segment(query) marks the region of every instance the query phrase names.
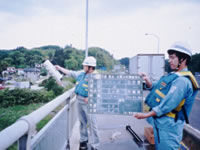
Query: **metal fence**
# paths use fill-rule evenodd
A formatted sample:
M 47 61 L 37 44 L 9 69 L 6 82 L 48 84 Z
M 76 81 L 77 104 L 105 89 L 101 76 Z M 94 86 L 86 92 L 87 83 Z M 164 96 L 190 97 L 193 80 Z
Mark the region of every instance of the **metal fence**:
M 71 89 L 40 108 L 28 115 L 21 118 L 13 124 L 0 132 L 0 150 L 6 149 L 18 140 L 18 150 L 42 150 L 46 149 L 50 150 L 61 149 L 59 150 L 69 149 L 69 141 L 71 134 L 72 129 L 77 119 L 76 102 L 73 92 L 74 92 L 74 89 Z M 49 114 L 62 104 L 66 105 L 36 134 L 36 125 Z

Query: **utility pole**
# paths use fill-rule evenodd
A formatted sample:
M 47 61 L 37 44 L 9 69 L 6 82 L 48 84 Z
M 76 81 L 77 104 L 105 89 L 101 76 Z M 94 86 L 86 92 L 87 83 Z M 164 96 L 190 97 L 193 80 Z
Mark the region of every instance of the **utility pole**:
M 86 38 L 85 41 L 85 57 L 88 57 L 88 0 L 86 0 L 86 25 L 85 38 Z
M 149 33 L 145 33 L 146 36 L 150 35 L 156 38 L 157 40 L 157 52 L 159 55 L 159 46 L 160 40 L 159 36 L 155 35 L 157 34 Z

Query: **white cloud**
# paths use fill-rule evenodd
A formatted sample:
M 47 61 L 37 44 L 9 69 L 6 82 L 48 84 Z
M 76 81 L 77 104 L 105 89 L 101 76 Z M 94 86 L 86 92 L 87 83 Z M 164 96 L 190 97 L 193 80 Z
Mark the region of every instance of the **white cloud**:
M 200 47 L 198 40 L 196 39 L 199 34 L 200 30 L 198 29 L 199 23 L 198 17 L 200 13 L 198 5 L 190 5 L 182 3 L 182 5 L 175 6 L 171 4 L 163 6 L 158 9 L 154 9 L 148 8 L 137 10 L 122 16 L 116 16 L 111 18 L 105 16 L 103 20 L 95 20 L 95 22 L 90 21 L 90 44 L 100 45 L 107 49 L 111 50 L 116 58 L 127 57 L 131 57 L 139 53 L 157 53 L 157 41 L 155 37 L 145 36 L 143 35 L 147 32 L 150 33 L 154 33 L 160 37 L 160 52 L 164 54 L 166 50 L 174 41 L 181 40 L 188 41 L 192 45 Z M 191 9 L 192 10 L 197 13 L 191 13 Z
M 130 5 L 127 12 L 124 9 L 122 13 L 116 11 L 119 7 L 114 8 L 106 6 L 104 11 L 102 1 L 90 1 L 90 7 L 95 7 L 95 9 L 89 8 L 89 46 L 97 46 L 106 49 L 116 58 L 131 57 L 139 53 L 157 53 L 157 41 L 155 37 L 151 36 L 145 36 L 145 32 L 157 34 L 160 38 L 160 52 L 164 53 L 170 44 L 175 41 L 180 40 L 188 41 L 195 50 L 195 52 L 199 52 L 200 45 L 198 40 L 200 35 L 200 20 L 198 19 L 200 14 L 200 3 L 194 4 L 188 2 L 172 4 L 169 3 L 164 5 L 156 4 L 151 7 L 146 5 L 142 8 L 131 9 Z M 32 14 L 20 16 L 7 12 L 0 13 L 0 36 L 1 45 L 0 49 L 12 49 L 21 46 L 29 48 L 47 45 L 58 45 L 63 47 L 67 44 L 71 44 L 75 47 L 81 49 L 85 49 L 85 1 L 75 0 L 77 1 L 68 0 L 70 1 L 61 1 L 62 9 L 57 12 L 57 8 L 61 5 L 52 5 L 56 3 L 49 3 L 47 9 L 43 0 L 41 5 L 38 0 L 30 9 L 32 10 Z M 111 14 L 105 15 L 108 11 Z M 120 2 L 116 5 L 120 6 Z M 125 4 L 122 8 L 126 8 Z
M 44 16 L 40 17 L 36 17 L 30 18 L 26 21 L 14 24 L 6 31 L 6 35 L 0 40 L 3 40 L 8 43 L 1 44 L 9 47 L 6 48 L 16 47 L 17 45 L 22 46 L 22 45 L 28 48 L 45 45 L 46 44 L 56 44 L 62 46 L 66 44 L 73 43 L 80 43 L 78 47 L 82 46 L 81 42 L 84 37 L 84 27 L 83 23 L 79 21 L 79 19 L 74 16 L 69 17 L 61 16 Z

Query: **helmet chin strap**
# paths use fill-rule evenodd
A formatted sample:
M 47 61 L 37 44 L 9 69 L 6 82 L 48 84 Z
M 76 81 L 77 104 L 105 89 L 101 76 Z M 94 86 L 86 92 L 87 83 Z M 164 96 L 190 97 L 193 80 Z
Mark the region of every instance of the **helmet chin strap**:
M 89 73 L 89 69 L 84 73 L 88 74 Z
M 90 71 L 91 67 L 90 66 L 86 66 L 88 67 L 88 71 L 87 69 L 86 73 L 87 75 Z
M 176 67 L 175 71 L 178 71 L 181 65 L 184 60 L 179 60 L 178 66 Z
M 174 71 L 178 71 L 181 64 L 180 62 L 177 67 L 176 66 L 176 70 L 175 68 Z

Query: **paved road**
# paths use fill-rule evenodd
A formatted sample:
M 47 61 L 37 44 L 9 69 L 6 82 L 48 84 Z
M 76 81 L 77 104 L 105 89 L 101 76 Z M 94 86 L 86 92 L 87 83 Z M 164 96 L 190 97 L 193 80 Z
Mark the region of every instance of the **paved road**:
M 99 131 L 100 143 L 99 150 L 155 150 L 154 146 L 149 144 L 145 139 L 144 134 L 144 127 L 146 127 L 151 126 L 145 121 L 147 120 L 140 120 L 136 119 L 132 116 L 118 115 L 96 115 L 97 119 L 98 127 Z M 78 150 L 79 142 L 79 122 L 77 122 L 72 132 L 72 136 L 70 140 L 70 148 L 73 150 Z M 134 141 L 132 136 L 131 135 L 126 129 L 126 125 L 130 125 L 131 127 L 138 136 L 144 141 L 144 145 L 139 145 Z M 91 148 L 87 149 L 90 150 L 90 149 Z
M 192 111 L 190 115 L 189 121 L 191 126 L 192 126 L 197 129 L 200 130 L 200 121 L 199 117 L 200 113 L 200 91 L 199 91 L 193 106 Z

